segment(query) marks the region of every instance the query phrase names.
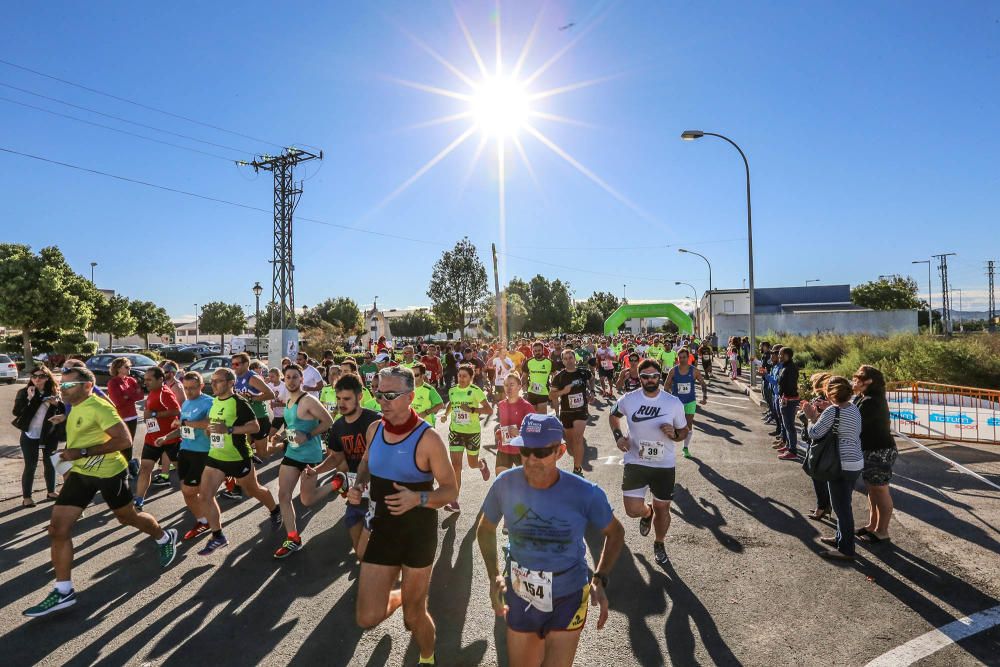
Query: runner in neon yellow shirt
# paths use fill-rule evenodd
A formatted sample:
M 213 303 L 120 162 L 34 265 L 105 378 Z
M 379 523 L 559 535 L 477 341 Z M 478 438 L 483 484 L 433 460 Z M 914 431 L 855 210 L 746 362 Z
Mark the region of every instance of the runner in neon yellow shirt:
M 427 376 L 427 370 L 423 363 L 415 361 L 411 369 L 414 374 L 414 397 L 410 407 L 422 418 L 432 426 L 436 424 L 436 413 L 444 408 L 444 403 L 436 389 L 425 381 Z

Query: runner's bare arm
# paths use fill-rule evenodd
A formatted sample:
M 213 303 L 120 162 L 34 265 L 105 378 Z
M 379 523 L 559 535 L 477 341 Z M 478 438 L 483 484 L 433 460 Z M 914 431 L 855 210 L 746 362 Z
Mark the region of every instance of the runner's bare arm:
M 478 545 L 483 558 L 489 580 L 492 581 L 500 574 L 497 553 L 497 544 L 496 533 L 497 525 L 491 522 L 486 518 L 485 514 L 481 514 L 479 522 L 477 526 L 476 535 Z
M 256 375 L 253 375 L 250 380 L 249 384 L 258 390 L 260 393 L 256 395 L 248 395 L 247 397 L 249 401 L 263 402 L 275 399 L 274 391 L 266 384 L 262 378 Z
M 624 528 L 617 518 L 613 518 L 603 531 L 605 541 L 598 564 L 595 569 L 595 573 L 608 578 L 621 552 L 624 542 Z M 597 628 L 602 629 L 606 623 L 608 616 L 608 602 L 602 585 L 592 583 L 593 600 L 592 604 L 599 605 L 600 609 Z
M 306 406 L 305 416 L 311 417 L 318 420 L 319 424 L 309 433 L 310 437 L 319 435 L 328 431 L 332 425 L 333 419 L 330 414 L 316 398 L 307 394 L 299 401 L 300 411 L 304 401 Z
M 663 387 L 664 392 L 671 393 L 672 389 L 673 379 L 673 370 L 672 368 L 667 374 L 664 380 Z
M 431 429 L 426 429 L 417 445 L 416 456 L 416 462 L 421 469 L 431 471 L 438 485 L 436 489 L 428 493 L 427 507 L 439 508 L 457 499 L 458 495 L 458 489 L 454 469 L 451 463 L 447 447 L 439 434 Z
M 696 369 L 695 368 L 694 373 L 695 380 L 701 385 L 702 391 L 703 396 L 702 401 L 703 404 L 707 402 L 708 394 L 708 387 L 706 382 L 701 372 Z
M 623 368 L 619 375 L 618 379 L 615 383 L 615 387 L 619 390 L 623 390 L 625 380 L 629 371 L 628 369 Z

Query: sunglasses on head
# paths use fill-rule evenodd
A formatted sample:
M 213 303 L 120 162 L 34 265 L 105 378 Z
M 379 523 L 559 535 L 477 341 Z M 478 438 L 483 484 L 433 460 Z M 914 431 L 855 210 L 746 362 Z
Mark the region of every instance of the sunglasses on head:
M 374 398 L 378 401 L 392 401 L 410 392 L 401 392 L 387 391 L 385 392 L 376 390 L 373 393 Z
M 533 456 L 540 459 L 549 457 L 558 449 L 559 445 L 553 445 L 548 447 L 538 448 L 521 448 L 520 452 L 521 456 L 525 458 Z
M 658 379 L 661 377 L 661 373 L 655 372 L 645 372 L 639 374 L 639 377 L 643 379 Z

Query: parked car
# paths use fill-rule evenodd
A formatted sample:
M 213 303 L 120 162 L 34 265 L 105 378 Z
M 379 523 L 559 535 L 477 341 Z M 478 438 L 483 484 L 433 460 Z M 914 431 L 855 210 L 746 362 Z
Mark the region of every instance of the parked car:
M 145 372 L 149 368 L 157 366 L 157 362 L 147 356 L 139 354 L 127 354 L 111 353 L 95 355 L 86 360 L 85 365 L 94 373 L 98 385 L 106 385 L 110 377 L 110 365 L 116 358 L 123 357 L 128 358 L 132 365 L 130 374 L 142 384 Z
M 15 361 L 10 356 L 0 354 L 0 380 L 1 380 L 7 383 L 15 383 L 18 377 L 18 369 Z
M 222 368 L 230 368 L 231 359 L 229 356 L 219 355 L 206 357 L 199 360 L 190 365 L 187 370 L 198 372 L 202 377 L 204 381 L 204 385 L 203 392 L 212 396 L 211 377 L 215 370 Z
M 212 354 L 208 347 L 197 345 L 170 345 L 160 348 L 157 353 L 164 357 L 182 364 L 189 363 Z

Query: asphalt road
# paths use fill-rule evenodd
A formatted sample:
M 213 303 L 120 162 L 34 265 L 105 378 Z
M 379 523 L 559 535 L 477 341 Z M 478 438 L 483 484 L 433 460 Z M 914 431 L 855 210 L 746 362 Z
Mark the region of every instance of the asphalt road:
M 607 406 L 596 407 L 587 435 L 590 478 L 607 491 L 613 507 L 626 526 L 626 547 L 610 580 L 611 617 L 603 631 L 596 631 L 596 613 L 586 622 L 576 664 L 629 665 L 861 665 L 941 625 L 1000 604 L 999 493 L 903 442 L 893 492 L 897 502 L 893 543 L 860 548 L 859 562 L 845 566 L 820 560 L 818 537 L 833 530 L 804 518 L 813 505 L 812 488 L 797 464 L 776 462 L 756 407 L 728 380 L 713 384 L 708 405 L 700 409 L 691 460 L 679 459 L 672 525 L 666 543 L 671 562 L 661 568 L 652 560 L 651 537 L 641 538 L 635 521 L 624 518 L 619 490 L 622 468 L 606 420 Z M 341 499 L 299 514 L 306 549 L 279 563 L 271 558 L 280 538 L 268 528 L 266 512 L 251 500 L 222 506 L 230 547 L 206 559 L 195 554 L 200 542 L 182 545 L 176 562 L 166 571 L 159 569 L 151 540 L 117 524 L 103 505 L 92 505 L 75 529 L 77 605 L 66 613 L 31 621 L 19 612 L 40 600 L 52 585 L 46 530 L 50 504 L 23 511 L 14 499 L 0 505 L 0 640 L 4 665 L 188 665 L 193 664 L 396 665 L 416 663 L 417 652 L 398 614 L 373 631 L 362 632 L 354 622 L 357 570 L 342 521 L 344 506 Z M 438 628 L 437 656 L 439 665 L 507 665 L 503 621 L 495 618 L 489 604 L 485 570 L 475 544 L 474 521 L 488 484 L 467 470 L 460 515 L 440 513 L 439 549 L 431 584 L 430 607 Z M 1000 625 L 933 653 L 916 664 L 957 666 L 1000 663 Z M 146 507 L 166 525 L 185 529 L 190 522 L 176 487 L 157 491 Z M 858 524 L 866 519 L 865 496 L 855 493 L 854 506 Z M 270 463 L 260 474 L 276 493 L 276 463 Z

